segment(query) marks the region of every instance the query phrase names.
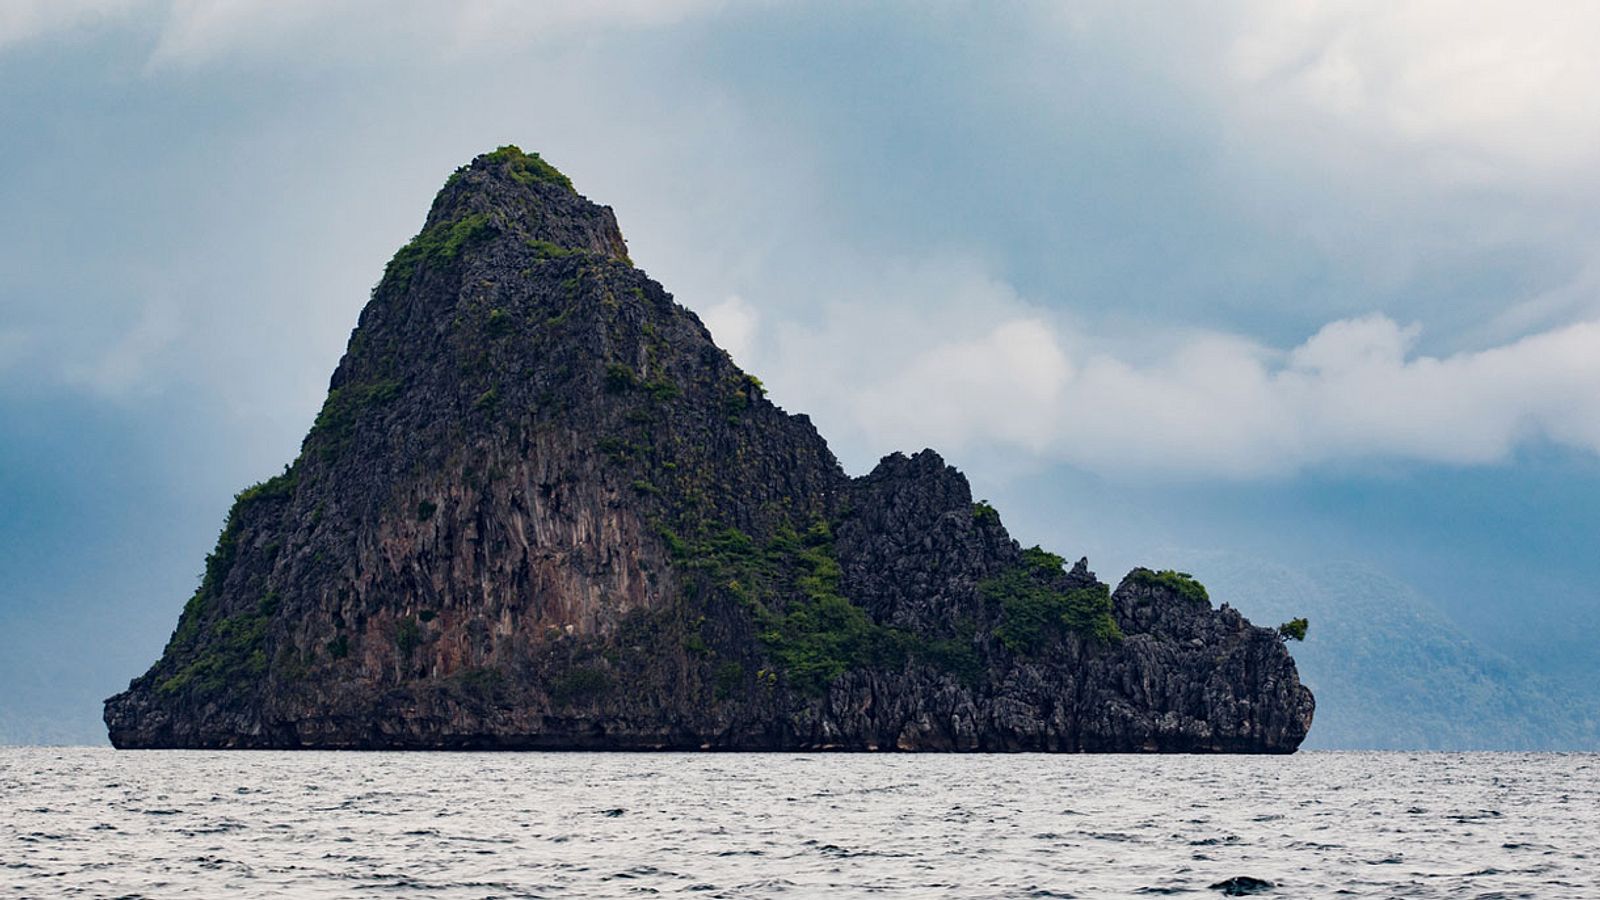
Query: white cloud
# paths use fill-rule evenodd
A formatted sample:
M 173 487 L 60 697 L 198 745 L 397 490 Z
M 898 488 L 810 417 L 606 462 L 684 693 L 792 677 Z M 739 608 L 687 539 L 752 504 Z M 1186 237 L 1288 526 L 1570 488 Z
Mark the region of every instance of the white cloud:
M 1246 341 L 1222 335 L 1203 335 L 1183 341 L 1167 358 L 1138 364 L 1101 352 L 1088 353 L 1082 363 L 1082 374 L 1065 388 L 1062 404 L 1053 411 L 1056 428 L 1048 456 L 1104 473 L 1165 471 L 1183 473 L 1247 476 L 1274 473 L 1292 450 L 1293 432 L 1284 428 L 1281 398 L 1275 395 L 1267 376 L 1270 353 Z
M 7 0 L 0 4 L 0 48 L 67 31 L 94 28 L 122 18 L 140 4 L 142 0 Z
M 839 205 L 819 147 L 836 138 L 808 132 L 806 115 L 772 117 L 768 106 L 741 107 L 738 86 L 717 83 L 678 106 L 651 80 L 617 88 L 609 57 L 572 65 L 551 49 L 527 78 L 549 96 L 529 115 L 489 89 L 458 95 L 485 108 L 406 146 L 507 127 L 564 137 L 567 157 L 613 179 L 594 195 L 616 204 L 646 263 L 659 259 L 665 282 L 685 297 L 726 298 L 702 311 L 715 336 L 789 407 L 810 412 L 845 451 L 1000 446 L 1101 471 L 1260 477 L 1369 456 L 1453 463 L 1493 463 L 1533 440 L 1600 450 L 1595 328 L 1600 264 L 1591 264 L 1576 282 L 1515 289 L 1448 324 L 1391 300 L 1407 277 L 1371 278 L 1302 321 L 1333 321 L 1296 348 L 1235 334 L 1177 333 L 1111 320 L 1084 326 L 1024 299 L 983 265 L 936 248 L 925 261 L 891 261 L 830 236 Z M 1275 175 L 1217 195 L 1219 204 L 1272 207 L 1264 216 L 1288 246 L 1299 228 L 1319 236 L 1314 263 L 1336 269 L 1385 266 L 1392 247 L 1397 270 L 1472 256 L 1478 246 L 1594 244 L 1592 162 L 1600 153 L 1600 58 L 1586 47 L 1600 12 L 1572 6 L 1449 3 L 1312 5 L 1274 0 L 1240 1 L 1205 29 L 1172 25 L 1193 12 L 1173 13 L 1131 50 L 1100 39 L 1117 13 L 1072 13 L 1074 34 L 1112 54 L 1160 59 L 1160 67 L 1127 65 L 1138 79 L 1173 81 L 1194 92 L 1206 134 L 1162 133 L 1248 172 L 1269 164 Z M 715 10 L 715 2 L 460 3 L 179 0 L 153 3 L 157 65 L 199 66 L 245 53 L 288 67 L 310 54 L 393 53 L 520 45 L 581 28 L 654 27 Z M 171 336 L 157 320 L 139 327 L 103 358 L 74 369 L 76 381 L 111 393 L 140 383 Z M 70 21 L 70 10 L 125 8 L 123 3 L 6 5 L 0 24 Z M 1385 317 L 1339 318 L 1355 307 L 1429 321 L 1446 350 L 1418 354 L 1420 330 Z M 1050 297 L 1097 316 L 1118 297 Z M 27 24 L 9 33 L 37 35 L 62 25 Z M 1274 264 L 1236 266 L 1245 282 Z M 1058 65 L 1062 53 L 1017 54 Z M 1011 102 L 1030 105 L 1040 97 L 1020 89 Z
M 730 296 L 725 301 L 707 308 L 700 315 L 716 342 L 737 361 L 747 359 L 752 349 L 758 323 L 758 315 L 755 309 L 738 296 Z
M 456 4 L 455 32 L 458 43 L 469 45 L 516 43 L 557 34 L 584 27 L 654 27 L 672 24 L 722 6 L 722 0 L 569 0 L 531 5 L 521 0 L 469 0 Z
M 1003 449 L 1108 474 L 1254 479 L 1286 476 L 1316 466 L 1373 460 L 1401 460 L 1458 465 L 1491 464 L 1507 460 L 1519 447 L 1543 441 L 1600 454 L 1600 321 L 1575 324 L 1485 349 L 1432 358 L 1413 352 L 1420 329 L 1377 315 L 1331 322 L 1298 346 L 1282 351 L 1223 334 L 1165 335 L 1163 352 L 1131 359 L 1091 336 L 1049 322 L 1037 314 L 1006 319 L 971 337 L 926 341 L 891 328 L 865 328 L 858 317 L 838 317 L 796 344 L 810 352 L 830 345 L 834 357 L 861 361 L 891 336 L 911 336 L 923 349 L 902 357 L 895 372 L 867 374 L 875 365 L 864 361 L 823 381 L 807 380 L 793 357 L 779 362 L 773 382 L 802 388 L 817 408 L 837 410 L 846 443 L 870 446 L 875 453 L 932 446 L 950 452 Z M 1013 316 L 1017 306 L 1003 301 L 990 306 Z
M 1542 439 L 1600 454 L 1600 322 L 1577 323 L 1500 346 L 1441 358 L 1405 355 L 1410 335 L 1386 318 L 1374 317 L 1330 325 L 1291 354 L 1288 369 L 1270 375 L 1287 408 L 1295 413 L 1302 438 L 1300 465 L 1351 456 L 1384 456 L 1460 464 L 1482 464 L 1505 460 L 1519 446 Z
M 513 48 L 587 29 L 627 28 L 669 25 L 720 6 L 719 0 L 558 0 L 536 3 L 507 0 L 460 0 L 448 4 L 418 0 L 349 0 L 337 4 L 318 0 L 173 0 L 150 61 L 155 67 L 199 65 L 242 54 L 272 54 L 276 57 L 318 56 L 365 59 L 389 53 L 409 57 L 476 52 L 493 48 Z
M 314 0 L 172 0 L 150 61 L 155 65 L 207 62 L 237 52 L 261 49 L 288 43 L 297 35 L 336 22 L 348 23 L 351 15 L 359 14 L 370 22 L 384 22 L 383 11 L 370 2 L 325 3 Z
M 445 4 L 422 0 L 50 0 L 6 0 L 0 4 L 0 48 L 75 29 L 80 30 L 129 22 L 136 16 L 157 26 L 158 36 L 149 62 L 155 67 L 201 65 L 243 54 L 272 53 L 284 64 L 294 64 L 306 52 L 346 58 L 367 58 L 384 53 L 469 52 L 491 47 L 514 47 L 587 29 L 650 27 L 669 25 L 723 6 L 722 0 L 547 0 L 535 4 L 516 0 L 457 0 Z
M 906 368 L 888 380 L 864 388 L 852 398 L 851 407 L 861 423 L 876 433 L 916 435 L 912 443 L 948 446 L 978 441 L 1019 446 L 1033 453 L 1048 451 L 1056 430 L 1063 389 L 1073 375 L 1070 364 L 1048 325 L 1040 319 L 1018 319 L 1005 322 L 978 337 L 935 346 L 916 356 Z
M 1344 152 L 1361 143 L 1392 161 L 1398 151 L 1426 177 L 1475 183 L 1518 183 L 1590 169 L 1600 148 L 1600 55 L 1595 53 L 1594 35 L 1600 32 L 1600 5 L 1555 1 L 1507 3 L 1484 0 L 1426 0 L 1404 3 L 1364 0 L 1335 4 L 1254 0 L 1238 6 L 1237 28 L 1225 47 L 1226 77 L 1217 83 L 1235 114 L 1278 135 L 1291 134 L 1308 153 Z

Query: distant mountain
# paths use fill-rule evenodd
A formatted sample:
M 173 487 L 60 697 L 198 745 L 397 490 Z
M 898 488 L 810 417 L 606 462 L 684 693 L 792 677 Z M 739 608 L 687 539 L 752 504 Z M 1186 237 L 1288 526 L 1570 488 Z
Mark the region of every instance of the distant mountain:
M 99 727 L 92 714 L 99 704 L 97 699 L 90 704 L 94 689 L 64 689 L 59 685 L 46 684 L 36 680 L 24 679 L 6 683 L 6 690 L 16 695 L 13 699 L 0 700 L 0 745 L 79 745 L 104 743 L 103 727 Z
M 631 263 L 611 209 L 592 203 L 537 155 L 506 147 L 461 167 L 439 193 L 419 235 L 396 254 L 373 292 L 300 454 L 281 475 L 241 492 L 162 658 L 105 706 L 112 742 L 129 747 L 499 749 L 822 749 L 1293 752 L 1307 733 L 1314 705 L 1279 634 L 1212 605 L 1203 588 L 1176 572 L 1135 569 L 1114 591 L 1086 566 L 1012 540 L 994 507 L 973 501 L 967 479 L 932 452 L 889 455 L 867 476 L 849 478 L 807 418 L 785 412 L 713 342 L 704 324 Z
M 1577 708 L 1600 709 L 1600 649 L 1596 648 L 1595 635 L 1600 634 L 1600 594 L 1592 580 L 1542 577 L 1520 581 L 1493 591 L 1501 597 L 1538 597 L 1537 614 L 1531 613 L 1528 605 L 1518 602 L 1493 608 L 1481 603 L 1454 615 L 1463 629 L 1481 644 L 1518 661 L 1559 690 Z
M 8 622 L 2 650 L 13 650 L 0 656 L 0 745 L 77 745 L 105 743 L 105 731 L 99 719 L 106 687 L 131 663 L 126 649 L 117 645 L 118 635 L 102 621 L 62 621 L 59 617 L 39 620 Z M 82 647 L 98 648 L 95 654 L 82 654 Z
M 1438 749 L 1600 749 L 1600 723 L 1592 693 L 1576 693 L 1467 637 L 1434 602 L 1417 589 L 1358 563 L 1332 563 L 1299 569 L 1237 555 L 1173 552 L 1163 555 L 1193 572 L 1219 601 L 1228 602 L 1263 625 L 1303 615 L 1311 620 L 1308 638 L 1294 649 L 1301 676 L 1318 694 L 1317 722 L 1305 746 L 1316 748 Z

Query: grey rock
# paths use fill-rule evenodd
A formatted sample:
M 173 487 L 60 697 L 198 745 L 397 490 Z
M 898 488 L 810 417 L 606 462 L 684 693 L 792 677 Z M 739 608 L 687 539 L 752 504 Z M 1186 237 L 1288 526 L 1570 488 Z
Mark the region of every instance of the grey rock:
M 1227 896 L 1244 896 L 1268 892 L 1272 890 L 1275 886 L 1272 882 L 1248 876 L 1236 876 L 1214 884 L 1210 885 L 1209 889 L 1219 891 Z
M 889 456 L 862 478 L 848 478 L 808 419 L 779 410 L 712 340 L 701 322 L 629 261 L 613 215 L 513 152 L 478 157 L 439 192 L 420 238 L 397 255 L 362 313 L 317 422 L 285 474 L 242 493 L 162 659 L 105 704 L 111 742 L 121 748 L 600 749 L 1293 752 L 1309 730 L 1314 703 L 1281 639 L 1171 579 L 1137 569 L 1112 593 L 1087 567 L 1022 550 L 987 505 L 974 505 L 966 479 L 931 450 Z M 1024 615 L 995 586 L 1010 583 L 1051 598 L 1101 597 L 1093 628 L 1051 615 L 1019 641 Z

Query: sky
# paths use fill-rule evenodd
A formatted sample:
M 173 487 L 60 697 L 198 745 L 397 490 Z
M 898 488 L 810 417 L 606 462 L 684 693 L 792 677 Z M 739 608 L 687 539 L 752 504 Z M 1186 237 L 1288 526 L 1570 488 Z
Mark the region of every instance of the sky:
M 1600 198 L 1600 7 L 1559 2 L 881 3 L 407 0 L 3 0 L 0 16 L 0 509 L 0 740 L 96 740 L 97 703 L 156 658 L 236 492 L 293 459 L 369 290 L 452 169 L 506 142 L 543 153 L 588 196 L 615 209 L 634 260 L 699 315 L 781 406 L 810 415 L 852 474 L 889 452 L 934 446 L 998 506 L 1017 537 L 1090 559 L 1110 579 L 1164 547 L 1222 549 L 1290 560 L 1355 559 L 1422 588 L 1465 629 L 1521 660 L 1600 665 L 1571 626 L 1600 618 Z

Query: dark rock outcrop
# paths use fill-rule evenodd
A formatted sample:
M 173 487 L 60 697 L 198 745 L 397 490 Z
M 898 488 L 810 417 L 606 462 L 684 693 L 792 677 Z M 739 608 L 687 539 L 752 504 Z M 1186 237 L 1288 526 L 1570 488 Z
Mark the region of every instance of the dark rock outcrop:
M 1276 886 L 1272 882 L 1248 876 L 1237 876 L 1210 885 L 1208 889 L 1218 891 L 1227 896 L 1245 896 L 1262 893 L 1269 892 Z
M 966 480 L 931 451 L 888 457 L 863 478 L 848 478 L 806 417 L 786 414 L 714 344 L 699 320 L 631 264 L 610 209 L 591 204 L 537 156 L 506 147 L 459 170 L 440 193 L 419 236 L 398 253 L 371 296 L 300 455 L 281 475 L 242 492 L 161 660 L 105 706 L 116 747 L 970 750 L 1292 752 L 1308 732 L 1314 704 L 1279 636 L 1209 602 L 1202 587 L 1179 573 L 1136 570 L 1113 592 L 1087 569 L 1041 550 L 1019 548 L 988 504 L 974 504 Z

